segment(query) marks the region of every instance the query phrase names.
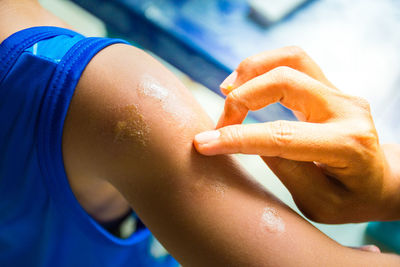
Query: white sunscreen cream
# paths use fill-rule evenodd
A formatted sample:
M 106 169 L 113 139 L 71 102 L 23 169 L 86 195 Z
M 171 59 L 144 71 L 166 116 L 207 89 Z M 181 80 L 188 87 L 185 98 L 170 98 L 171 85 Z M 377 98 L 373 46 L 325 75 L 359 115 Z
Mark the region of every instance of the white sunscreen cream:
M 192 122 L 192 111 L 186 106 L 181 103 L 178 98 L 174 93 L 173 88 L 170 90 L 160 83 L 157 79 L 150 75 L 146 74 L 142 78 L 139 87 L 139 94 L 144 96 L 149 97 L 159 102 L 162 108 L 165 112 L 171 116 L 178 122 L 177 126 L 183 127 Z
M 261 222 L 263 229 L 273 233 L 280 233 L 284 231 L 285 229 L 285 224 L 281 217 L 278 214 L 276 210 L 272 208 L 267 207 L 263 209 L 262 217 L 261 218 Z

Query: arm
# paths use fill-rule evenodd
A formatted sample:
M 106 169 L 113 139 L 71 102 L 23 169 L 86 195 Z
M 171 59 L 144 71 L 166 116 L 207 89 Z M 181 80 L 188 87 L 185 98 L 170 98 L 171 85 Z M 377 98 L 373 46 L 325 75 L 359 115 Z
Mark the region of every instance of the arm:
M 66 169 L 69 175 L 85 171 L 85 176 L 108 181 L 122 193 L 152 232 L 180 263 L 186 266 L 254 266 L 279 265 L 283 266 L 344 265 L 350 262 L 359 265 L 393 264 L 399 262 L 396 256 L 362 252 L 342 247 L 328 238 L 276 199 L 246 174 L 230 156 L 205 157 L 194 151 L 192 141 L 195 134 L 214 127 L 205 113 L 179 81 L 156 61 L 137 49 L 124 45 L 114 45 L 99 53 L 87 67 L 74 95 L 64 128 L 63 146 Z

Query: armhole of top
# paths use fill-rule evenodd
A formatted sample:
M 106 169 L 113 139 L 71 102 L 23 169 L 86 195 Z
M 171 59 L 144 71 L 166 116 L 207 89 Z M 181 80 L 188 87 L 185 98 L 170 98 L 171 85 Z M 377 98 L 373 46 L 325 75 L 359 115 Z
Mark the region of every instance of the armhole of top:
M 141 230 L 133 234 L 126 239 L 119 238 L 111 234 L 98 223 L 85 211 L 76 198 L 70 186 L 65 170 L 62 153 L 62 140 L 63 128 L 68 109 L 78 82 L 83 71 L 94 56 L 103 49 L 111 45 L 120 43 L 125 44 L 129 43 L 119 39 L 97 38 L 85 38 L 74 45 L 64 56 L 59 63 L 46 91 L 39 117 L 38 130 L 38 155 L 39 163 L 43 178 L 48 186 L 50 196 L 66 216 L 73 216 L 74 220 L 89 234 L 95 239 L 99 239 L 119 245 L 131 245 L 140 242 L 149 237 L 150 233 L 148 229 Z
M 3 80 L 7 74 L 9 70 L 13 65 L 21 54 L 28 47 L 34 44 L 39 41 L 61 35 L 74 36 L 82 36 L 82 35 L 67 29 L 57 27 L 43 26 L 33 27 L 22 30 L 14 33 L 8 37 L 2 42 L 0 44 L 0 85 Z

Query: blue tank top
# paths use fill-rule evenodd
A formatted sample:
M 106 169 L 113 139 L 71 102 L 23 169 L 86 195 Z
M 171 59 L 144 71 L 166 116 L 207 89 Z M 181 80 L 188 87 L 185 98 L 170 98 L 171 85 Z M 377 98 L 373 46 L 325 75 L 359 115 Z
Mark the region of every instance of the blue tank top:
M 121 40 L 102 38 L 88 38 L 69 30 L 53 27 L 34 27 L 15 33 L 0 44 L 0 266 L 178 266 L 177 262 L 169 255 L 158 255 L 152 251 L 155 241 L 148 229 L 139 230 L 126 239 L 113 236 L 87 214 L 78 202 L 70 188 L 64 168 L 61 148 L 63 125 L 74 90 L 84 69 L 94 55 L 109 45 L 126 42 Z

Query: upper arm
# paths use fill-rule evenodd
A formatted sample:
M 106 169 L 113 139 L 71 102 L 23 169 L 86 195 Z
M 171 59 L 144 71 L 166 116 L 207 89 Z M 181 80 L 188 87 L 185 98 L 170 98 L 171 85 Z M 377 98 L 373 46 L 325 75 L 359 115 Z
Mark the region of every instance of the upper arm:
M 119 190 L 151 231 L 182 264 L 204 266 L 231 266 L 292 265 L 316 263 L 332 263 L 328 253 L 344 253 L 344 249 L 323 235 L 292 211 L 273 198 L 267 191 L 255 182 L 228 156 L 204 157 L 194 151 L 192 141 L 195 134 L 213 128 L 213 124 L 193 97 L 175 77 L 155 60 L 139 50 L 125 45 L 113 45 L 98 54 L 86 68 L 78 85 L 69 110 L 64 129 L 63 150 L 67 172 L 107 180 Z M 351 252 L 355 258 L 365 255 Z M 314 255 L 317 250 L 320 256 Z

